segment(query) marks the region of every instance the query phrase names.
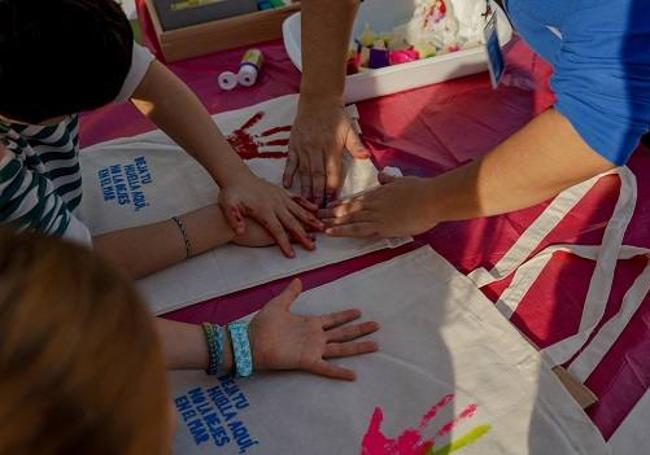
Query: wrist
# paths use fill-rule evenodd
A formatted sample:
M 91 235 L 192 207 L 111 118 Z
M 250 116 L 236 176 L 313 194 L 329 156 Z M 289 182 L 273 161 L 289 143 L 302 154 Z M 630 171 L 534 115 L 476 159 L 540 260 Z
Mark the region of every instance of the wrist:
M 248 331 L 249 341 L 250 345 L 254 371 L 263 371 L 264 367 L 262 360 L 262 354 L 260 350 L 260 345 L 256 341 L 255 337 L 256 325 L 254 319 L 249 326 Z
M 179 217 L 185 227 L 191 248 L 192 256 L 198 255 L 204 253 L 221 245 L 229 243 L 235 238 L 235 233 L 228 224 L 219 205 L 212 205 L 197 210 Z
M 236 234 L 228 222 L 220 206 L 216 205 L 212 207 L 214 207 L 215 213 L 214 215 L 215 219 L 215 231 L 219 233 L 220 238 L 217 246 L 225 244 L 232 242 L 235 238 Z
M 424 216 L 430 226 L 433 227 L 442 222 L 445 221 L 442 217 L 443 210 L 442 206 L 445 202 L 445 192 L 440 189 L 436 178 L 424 179 L 424 186 L 423 190 L 420 194 L 423 199 L 418 206 L 423 207 Z
M 340 93 L 325 94 L 303 90 L 300 94 L 298 110 L 314 110 L 343 108 L 345 104 L 343 100 L 343 95 Z
M 222 176 L 218 176 L 213 175 L 214 180 L 218 183 L 219 187 L 222 189 L 226 188 L 230 186 L 239 185 L 244 181 L 251 178 L 256 178 L 256 175 L 242 162 L 232 167 L 226 172 Z

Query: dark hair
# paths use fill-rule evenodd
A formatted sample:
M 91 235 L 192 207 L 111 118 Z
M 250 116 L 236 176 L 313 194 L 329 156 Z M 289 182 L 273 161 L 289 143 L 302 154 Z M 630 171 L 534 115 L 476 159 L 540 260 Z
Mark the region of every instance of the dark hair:
M 153 326 L 153 319 L 127 279 L 88 250 L 37 233 L 14 235 L 5 229 L 0 229 L 0 455 L 130 455 L 166 453 L 171 429 L 169 401 L 164 365 L 158 338 Z
M 115 0 L 0 0 L 0 108 L 0 115 L 27 123 L 38 123 L 52 118 L 97 108 L 110 102 L 117 97 L 131 66 L 133 39 L 133 33 L 125 15 Z

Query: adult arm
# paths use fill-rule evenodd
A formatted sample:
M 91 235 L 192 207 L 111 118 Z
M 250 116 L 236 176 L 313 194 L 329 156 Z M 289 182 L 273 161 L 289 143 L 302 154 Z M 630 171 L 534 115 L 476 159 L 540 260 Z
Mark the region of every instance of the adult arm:
M 284 184 L 288 189 L 295 178 L 299 178 L 303 197 L 313 200 L 318 206 L 325 200 L 334 200 L 342 183 L 341 172 L 341 156 L 345 148 L 356 157 L 366 159 L 369 155 L 353 128 L 344 108 L 343 95 L 345 83 L 346 63 L 352 26 L 360 0 L 303 0 L 302 5 L 302 51 L 303 73 L 298 111 L 291 135 L 288 160 L 284 175 Z
M 441 222 L 497 215 L 528 207 L 546 200 L 571 186 L 615 167 L 616 166 L 597 153 L 581 138 L 567 118 L 553 109 L 549 109 L 481 159 L 431 179 L 410 177 L 394 179 L 383 175 L 384 185 L 373 191 L 320 212 L 329 226 L 327 232 L 332 236 L 415 235 L 430 229 Z
M 398 233 L 414 234 L 425 231 L 440 222 L 495 215 L 527 207 L 540 202 L 579 182 L 626 162 L 637 146 L 641 136 L 647 132 L 650 121 L 650 100 L 646 95 L 650 89 L 650 55 L 647 51 L 650 24 L 646 21 L 629 19 L 643 17 L 643 8 L 635 2 L 626 2 L 621 8 L 612 9 L 605 2 L 578 9 L 562 23 L 562 43 L 554 59 L 554 73 L 550 83 L 556 97 L 555 107 L 532 120 L 529 124 L 482 159 L 436 178 L 428 180 L 409 178 L 394 180 L 376 191 L 321 215 L 333 218 L 330 233 L 334 235 L 394 235 Z M 396 220 L 406 220 L 401 228 Z

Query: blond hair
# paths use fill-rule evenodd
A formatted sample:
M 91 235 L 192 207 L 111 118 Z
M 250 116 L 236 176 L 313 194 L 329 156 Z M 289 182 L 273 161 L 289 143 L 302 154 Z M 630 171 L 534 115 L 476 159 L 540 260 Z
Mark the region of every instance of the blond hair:
M 158 341 L 152 325 L 151 317 L 127 280 L 87 250 L 45 236 L 33 234 L 13 235 L 3 231 L 0 235 L 0 455 L 68 455 L 137 454 L 156 455 L 166 452 L 166 436 L 169 432 L 166 378 Z

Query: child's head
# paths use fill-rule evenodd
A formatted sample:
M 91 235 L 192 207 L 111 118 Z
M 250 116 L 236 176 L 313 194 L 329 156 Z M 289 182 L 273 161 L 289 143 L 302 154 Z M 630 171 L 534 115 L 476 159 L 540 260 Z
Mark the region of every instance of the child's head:
M 26 123 L 41 123 L 54 118 L 96 108 L 113 101 L 117 96 L 130 69 L 132 57 L 133 35 L 129 22 L 115 0 L 0 0 L 0 85 L 2 92 L 0 99 L 0 117 Z
M 89 251 L 39 235 L 12 236 L 5 232 L 0 234 L 0 454 L 43 455 L 100 454 L 159 454 L 168 452 L 171 431 L 165 371 L 151 317 L 127 281 Z

